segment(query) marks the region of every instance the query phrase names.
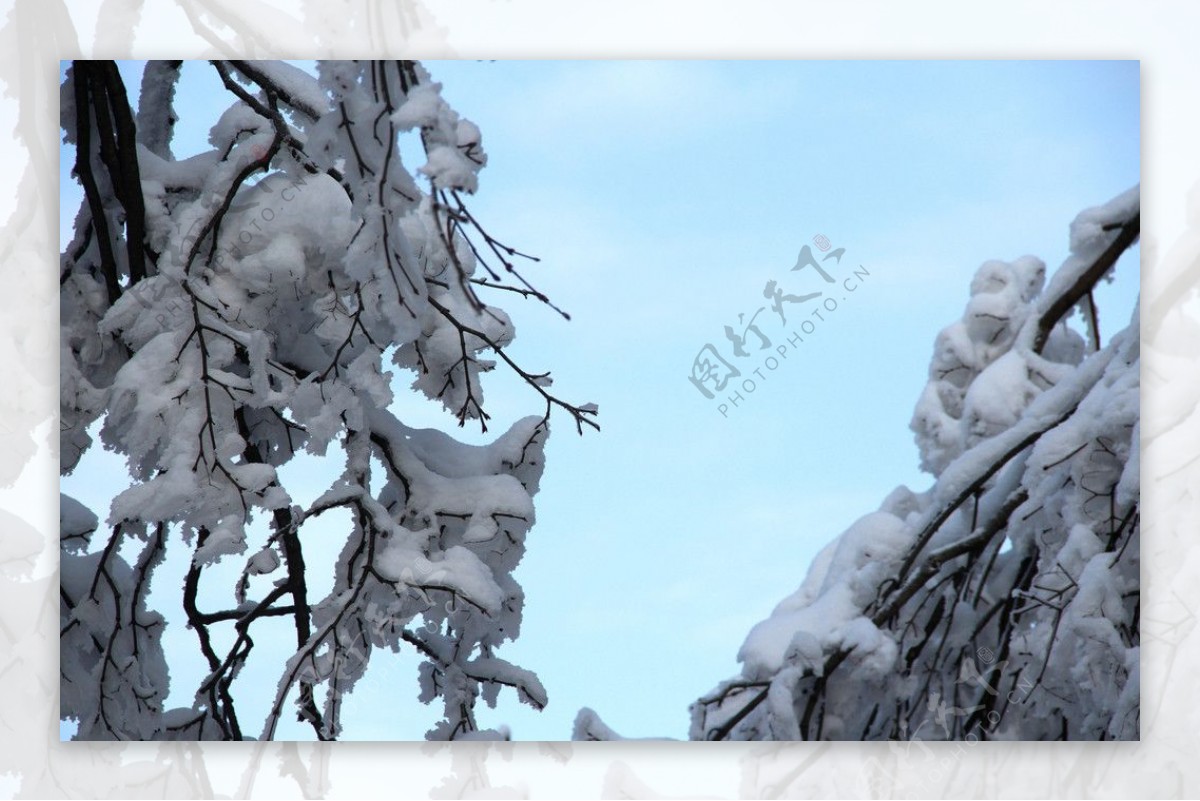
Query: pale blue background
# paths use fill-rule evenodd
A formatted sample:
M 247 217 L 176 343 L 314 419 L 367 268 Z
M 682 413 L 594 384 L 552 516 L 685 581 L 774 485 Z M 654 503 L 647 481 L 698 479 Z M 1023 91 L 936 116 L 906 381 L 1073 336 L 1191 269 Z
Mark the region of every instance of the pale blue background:
M 556 417 L 527 557 L 516 573 L 528 596 L 522 637 L 500 654 L 539 673 L 551 703 L 539 714 L 502 692 L 499 709 L 480 713 L 483 725 L 509 724 L 516 739 L 566 739 L 579 706 L 592 706 L 617 730 L 631 736 L 687 736 L 687 704 L 738 669 L 734 656 L 747 630 L 800 582 L 814 552 L 901 483 L 926 488 L 907 423 L 924 379 L 934 335 L 961 314 L 971 276 L 982 260 L 1034 253 L 1054 269 L 1067 253 L 1067 225 L 1080 209 L 1107 200 L 1139 180 L 1139 72 L 1137 62 L 433 62 L 428 65 L 451 104 L 481 127 L 490 159 L 472 210 L 500 238 L 543 259 L 525 274 L 574 317 L 570 323 L 528 301 L 502 294 L 493 301 L 513 314 L 519 336 L 511 352 L 528 369 L 552 369 L 558 393 L 575 402 L 598 402 L 603 432 L 578 438 L 568 418 Z M 860 263 L 872 274 L 728 420 L 686 380 L 697 351 L 709 341 L 731 357 L 722 329 L 759 307 L 768 278 L 800 293 L 823 288 L 812 274 L 788 273 L 800 248 L 820 232 L 847 249 L 838 278 Z M 415 703 L 415 661 L 382 653 L 346 705 L 348 736 L 364 739 L 418 739 L 439 712 Z M 177 156 L 196 152 L 228 99 L 205 66 L 196 64 L 182 85 Z M 263 637 L 239 684 L 239 712 L 251 733 L 270 699 L 290 632 L 285 621 L 279 625 L 279 650 Z M 95 450 L 63 488 L 103 514 L 120 460 Z M 1135 261 L 1127 256 L 1100 299 L 1104 340 L 1127 322 L 1139 289 Z M 488 398 L 494 431 L 541 406 L 532 391 L 497 373 Z M 177 624 L 165 639 L 179 686 L 195 686 L 200 660 L 192 633 Z M 452 426 L 450 417 L 404 391 L 410 378 L 397 374 L 398 413 L 411 424 Z M 336 551 L 340 530 L 333 524 L 304 533 L 311 564 Z M 160 609 L 177 608 L 182 572 L 162 568 L 152 589 Z M 74 154 L 64 153 L 63 207 L 68 230 L 80 194 L 67 175 Z M 321 470 L 310 461 L 285 476 L 318 491 Z M 785 331 L 769 309 L 758 320 L 772 339 Z M 311 730 L 291 725 L 279 735 L 309 737 Z M 135 100 L 138 68 L 126 77 Z

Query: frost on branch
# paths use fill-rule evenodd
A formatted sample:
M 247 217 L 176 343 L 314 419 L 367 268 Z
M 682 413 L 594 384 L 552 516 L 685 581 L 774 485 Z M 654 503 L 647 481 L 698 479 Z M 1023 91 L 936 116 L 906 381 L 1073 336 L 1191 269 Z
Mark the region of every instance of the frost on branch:
M 208 65 L 147 64 L 135 114 L 114 64 L 75 61 L 62 88 L 62 124 L 85 196 L 60 265 L 62 324 L 62 467 L 69 474 L 92 443 L 87 429 L 98 420 L 103 446 L 126 457 L 130 483 L 98 517 L 63 496 L 63 714 L 79 720 L 79 739 L 272 738 L 283 715 L 297 716 L 322 740 L 342 734 L 341 705 L 377 649 L 408 650 L 421 658 L 420 698 L 443 703 L 445 714 L 430 738 L 481 738 L 473 711 L 479 698 L 493 706 L 502 687 L 538 709 L 548 700 L 537 675 L 496 655 L 519 632 L 524 595 L 512 576 L 531 526 L 552 406 L 568 412 L 579 431 L 594 424 L 595 406 L 571 404 L 548 392 L 549 375 L 524 370 L 505 350 L 516 334 L 510 316 L 479 295 L 499 290 L 550 302 L 522 278 L 511 259 L 522 255 L 484 230 L 465 204 L 486 161 L 479 130 L 448 106 L 422 66 L 412 62 L 321 63 L 316 78 L 285 64 L 217 60 Z M 487 431 L 481 377 L 499 362 L 522 378 L 545 405 L 485 446 L 467 446 L 439 431 L 411 429 L 392 412 L 391 364 L 416 372 L 412 388 L 444 406 L 461 425 L 476 420 Z M 255 645 L 256 622 L 269 616 L 291 619 L 296 634 L 265 720 L 247 721 L 237 715 L 238 673 Z M 182 159 L 173 155 L 175 85 L 181 69 L 210 70 L 231 101 L 209 132 L 209 150 Z M 164 626 L 187 624 L 209 669 L 190 707 L 163 710 L 169 677 L 158 640 Z M 310 598 L 304 539 L 314 520 L 336 508 L 349 520 L 329 595 Z M 307 509 L 298 505 L 276 470 L 304 451 L 344 462 L 340 476 Z M 154 566 L 166 558 L 187 560 L 180 613 L 166 617 L 144 606 Z M 228 559 L 240 566 L 238 584 L 224 594 L 204 578 L 213 565 Z M 411 129 L 424 145 L 424 164 L 404 164 L 398 136 Z
M 1139 315 L 1105 345 L 1100 346 L 1090 291 L 1139 235 L 1137 187 L 1103 206 L 1083 212 L 1071 226 L 1071 254 L 1047 283 L 1037 258 L 986 262 L 975 274 L 964 316 L 937 335 L 927 384 L 912 418 L 923 465 L 938 480 L 920 495 L 901 487 L 819 552 L 799 589 L 750 631 L 738 655 L 744 669 L 692 704 L 691 738 L 749 740 L 1137 739 L 1139 728 Z M 1063 324 L 1073 308 L 1090 315 L 1089 344 Z M 591 713 L 577 735 L 602 739 L 611 732 Z

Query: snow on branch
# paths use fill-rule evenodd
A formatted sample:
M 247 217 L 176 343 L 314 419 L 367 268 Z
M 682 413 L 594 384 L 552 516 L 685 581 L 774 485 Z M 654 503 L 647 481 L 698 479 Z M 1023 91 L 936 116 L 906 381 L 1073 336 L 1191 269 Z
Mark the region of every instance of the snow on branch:
M 539 709 L 548 701 L 538 676 L 495 653 L 519 632 L 524 595 L 511 573 L 523 556 L 554 406 L 569 412 L 579 432 L 595 425 L 593 404 L 574 405 L 548 392 L 551 376 L 525 370 L 510 352 L 515 330 L 507 314 L 477 297 L 476 288 L 515 290 L 561 311 L 514 270 L 508 258 L 523 255 L 486 233 L 465 202 L 486 162 L 479 130 L 449 106 L 423 66 L 414 62 L 321 62 L 316 78 L 286 64 L 219 60 L 206 67 L 169 62 L 146 66 L 136 116 L 111 62 L 74 62 L 63 85 L 62 126 L 77 152 L 75 175 L 86 191 L 73 239 L 61 258 L 63 470 L 70 473 L 92 444 L 86 429 L 99 419 L 104 445 L 127 458 L 130 482 L 103 512 L 110 534 L 99 543 L 100 517 L 63 498 L 63 713 L 79 719 L 79 739 L 245 739 L 247 728 L 268 739 L 291 714 L 321 740 L 342 735 L 341 700 L 365 672 L 374 648 L 408 649 L 423 661 L 418 697 L 444 702 L 444 718 L 427 736 L 446 739 L 491 737 L 475 721 L 477 699 L 493 704 L 501 687 Z M 394 411 L 393 381 L 383 359 L 415 372 L 412 389 L 443 405 L 459 423 L 488 420 L 481 382 L 491 350 L 545 402 L 545 413 L 524 418 L 487 446 L 465 446 L 444 434 L 407 428 Z M 210 150 L 179 160 L 173 154 L 175 84 L 186 69 L 212 69 L 231 103 L 209 131 Z M 289 620 L 295 635 L 265 720 L 246 723 L 236 700 L 255 691 L 238 680 L 268 618 Z M 164 625 L 188 625 L 207 670 L 189 706 L 163 710 L 169 676 L 158 640 Z M 301 452 L 324 456 L 332 445 L 346 457 L 344 471 L 308 508 L 300 508 L 278 469 Z M 332 517 L 340 509 L 341 547 L 328 596 L 314 597 L 308 532 Z M 186 561 L 179 611 L 166 618 L 144 608 L 153 566 L 168 558 Z M 404 164 L 397 136 L 417 127 L 425 148 L 425 164 Z M 240 567 L 228 600 L 213 580 L 213 564 L 231 559 Z M 517 285 L 474 277 L 485 248 Z M 135 538 L 144 543 L 135 564 L 124 561 Z
M 1140 186 L 1135 186 L 1106 204 L 1081 213 L 1071 225 L 1071 255 L 1062 266 L 1038 303 L 1032 346 L 1034 353 L 1041 353 L 1053 329 L 1066 314 L 1083 300 L 1094 315 L 1094 303 L 1090 293 L 1101 279 L 1110 273 L 1119 257 L 1136 242 L 1140 234 Z
M 1138 446 L 1140 344 L 1138 318 L 1085 359 L 1082 339 L 1062 324 L 1067 312 L 1087 298 L 1138 235 L 1137 187 L 1103 206 L 1083 212 L 1071 226 L 1071 254 L 1043 292 L 1044 265 L 1033 257 L 985 263 L 976 274 L 964 318 L 938 334 L 926 389 L 912 419 L 924 467 L 938 478 L 931 489 L 918 495 L 902 486 L 819 553 L 800 588 L 750 631 L 738 655 L 744 670 L 692 704 L 692 739 L 1136 739 L 1138 730 L 1139 576 Z M 603 738 L 608 734 L 590 710 L 576 730 L 577 736 Z

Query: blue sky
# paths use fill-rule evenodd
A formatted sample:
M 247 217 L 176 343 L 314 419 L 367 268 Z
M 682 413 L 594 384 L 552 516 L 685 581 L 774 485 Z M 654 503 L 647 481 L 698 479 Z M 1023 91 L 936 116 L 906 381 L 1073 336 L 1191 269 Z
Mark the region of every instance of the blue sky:
M 588 705 L 625 735 L 685 737 L 690 702 L 738 670 L 734 655 L 749 628 L 798 585 L 816 551 L 900 484 L 925 489 L 908 422 L 922 386 L 935 333 L 961 315 L 972 274 L 982 261 L 1033 253 L 1054 269 L 1067 254 L 1067 224 L 1082 208 L 1105 201 L 1140 180 L 1138 62 L 461 62 L 427 63 L 450 103 L 480 126 L 490 158 L 472 211 L 500 239 L 542 258 L 525 275 L 572 315 L 570 323 L 532 302 L 497 297 L 517 325 L 512 355 L 528 369 L 552 369 L 557 393 L 574 402 L 598 402 L 603 432 L 579 438 L 567 418 L 556 418 L 528 553 L 516 574 L 527 596 L 523 635 L 500 654 L 540 674 L 551 704 L 539 714 L 502 692 L 498 709 L 480 714 L 484 725 L 509 724 L 516 739 L 565 739 L 578 708 Z M 838 308 L 813 319 L 811 305 L 789 307 L 786 327 L 769 307 L 758 316 L 761 331 L 778 347 L 808 318 L 813 328 L 726 418 L 687 379 L 698 351 L 709 342 L 748 376 L 761 358 L 734 358 L 722 330 L 767 304 L 762 290 L 769 279 L 793 293 L 827 292 Z M 346 705 L 347 733 L 362 739 L 418 739 L 437 714 L 415 702 L 415 661 L 381 653 Z M 227 100 L 202 64 L 183 83 L 177 156 L 197 151 Z M 1138 293 L 1137 265 L 1127 258 L 1099 299 L 1104 340 L 1127 323 Z M 495 430 L 541 406 L 532 391 L 497 371 L 487 399 Z M 97 451 L 64 484 L 65 491 L 102 508 L 117 458 Z M 826 286 L 813 271 L 791 272 L 800 249 L 820 233 L 846 252 Z M 453 428 L 452 418 L 406 391 L 410 376 L 396 375 L 397 411 L 409 424 Z M 274 685 L 278 653 L 248 668 L 240 683 Z M 194 663 L 194 638 L 178 625 L 168 644 Z M 165 570 L 153 590 L 177 606 L 179 578 Z M 65 156 L 63 208 L 68 229 L 80 194 L 69 182 Z M 324 471 L 309 460 L 291 469 L 315 488 Z M 862 267 L 853 294 L 841 282 Z

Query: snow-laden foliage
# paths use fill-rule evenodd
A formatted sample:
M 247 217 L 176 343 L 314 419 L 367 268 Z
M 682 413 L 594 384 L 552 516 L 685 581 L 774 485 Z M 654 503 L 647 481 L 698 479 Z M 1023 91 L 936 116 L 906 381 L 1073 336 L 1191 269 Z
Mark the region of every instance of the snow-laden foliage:
M 567 410 L 581 432 L 596 408 L 571 406 L 548 393 L 549 377 L 524 371 L 504 350 L 515 334 L 507 313 L 482 301 L 476 290 L 496 288 L 549 302 L 516 273 L 513 250 L 482 229 L 464 203 L 486 161 L 479 129 L 448 106 L 422 66 L 411 62 L 324 62 L 317 79 L 287 64 L 215 62 L 208 66 L 229 92 L 231 104 L 209 131 L 210 150 L 179 160 L 171 152 L 179 61 L 146 65 L 136 117 L 114 63 L 75 62 L 62 86 L 62 126 L 86 195 L 60 266 L 62 470 L 69 474 L 92 444 L 88 429 L 98 419 L 103 446 L 126 457 L 130 481 L 101 519 L 69 497 L 62 497 L 62 717 L 79 720 L 79 739 L 271 738 L 283 714 L 298 714 L 322 740 L 339 736 L 341 700 L 363 674 L 374 649 L 413 649 L 421 658 L 419 697 L 444 704 L 444 718 L 427 736 L 448 739 L 502 736 L 477 729 L 473 710 L 478 697 L 493 705 L 502 686 L 539 709 L 547 698 L 536 675 L 497 656 L 498 647 L 519 634 L 524 595 L 511 574 L 525 551 L 553 404 Z M 545 401 L 545 414 L 521 419 L 488 446 L 468 446 L 436 430 L 413 430 L 394 414 L 388 361 L 417 373 L 412 388 L 442 403 L 460 422 L 486 422 L 480 376 L 494 367 L 488 351 L 517 373 Z M 165 618 L 145 605 L 155 566 L 167 558 L 190 560 L 178 614 L 192 630 L 208 671 L 188 708 L 163 709 L 170 676 L 160 643 Z M 235 682 L 254 643 L 254 623 L 268 617 L 289 617 L 295 628 L 294 653 L 280 657 L 281 676 L 266 721 L 239 721 L 234 696 L 264 691 Z M 303 536 L 314 520 L 337 508 L 349 513 L 330 594 L 310 598 Z M 345 461 L 341 476 L 307 509 L 294 502 L 277 469 L 302 451 Z M 242 565 L 237 586 L 223 593 L 203 581 L 212 564 L 232 558 Z M 398 139 L 409 130 L 423 143 L 425 163 L 405 165 Z M 227 598 L 229 609 L 212 608 L 213 598 Z
M 983 263 L 973 279 L 964 316 L 937 335 L 926 385 L 911 422 L 924 466 L 937 480 L 922 494 L 901 486 L 818 553 L 800 587 L 749 632 L 738 654 L 743 671 L 692 704 L 690 738 L 717 740 L 1137 739 L 1139 719 L 1139 316 L 1101 348 L 1091 293 L 1139 233 L 1139 195 L 1136 187 L 1102 206 L 1082 212 L 1071 226 L 1071 255 L 1046 283 L 1044 263 L 1032 257 Z M 591 710 L 583 710 L 574 732 L 581 740 L 618 738 Z M 1064 322 L 1075 307 L 1087 318 L 1090 346 Z
M 693 704 L 691 736 L 700 739 L 1136 739 L 1138 731 L 1138 505 L 1139 337 L 1137 316 L 1102 349 L 1088 348 L 1063 320 L 1073 306 L 1095 315 L 1089 291 L 1138 235 L 1138 192 L 1136 187 L 1102 207 L 1083 212 L 1071 226 L 1071 255 L 1043 289 L 1045 265 L 1033 257 L 983 263 L 973 279 L 964 317 L 940 332 L 913 422 L 923 466 L 938 478 L 932 488 L 918 495 L 902 486 L 819 553 L 800 588 L 751 630 L 739 653 L 743 673 Z

